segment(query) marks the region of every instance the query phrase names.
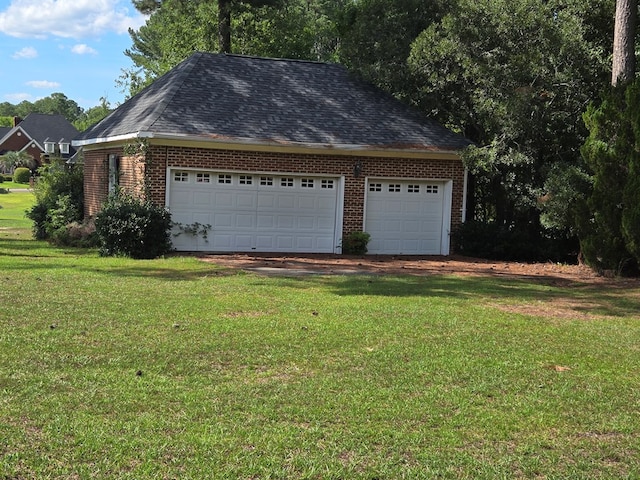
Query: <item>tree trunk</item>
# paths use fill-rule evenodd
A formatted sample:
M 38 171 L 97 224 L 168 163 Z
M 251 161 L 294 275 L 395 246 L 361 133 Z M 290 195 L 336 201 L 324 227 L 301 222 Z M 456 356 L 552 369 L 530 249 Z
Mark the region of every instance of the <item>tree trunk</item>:
M 218 25 L 219 49 L 221 53 L 231 53 L 231 0 L 219 0 L 218 5 Z
M 630 82 L 635 77 L 635 36 L 637 12 L 637 0 L 617 0 L 616 5 L 613 52 L 612 79 L 612 85 L 624 84 Z

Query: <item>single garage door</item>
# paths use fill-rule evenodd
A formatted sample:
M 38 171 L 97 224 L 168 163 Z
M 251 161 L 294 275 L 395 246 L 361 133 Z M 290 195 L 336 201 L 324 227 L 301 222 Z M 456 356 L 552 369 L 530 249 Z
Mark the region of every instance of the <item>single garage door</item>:
M 167 202 L 174 222 L 188 226 L 193 224 L 212 225 L 206 239 L 174 229 L 179 235 L 173 238 L 174 248 L 183 251 L 334 253 L 338 242 L 336 238 L 340 179 L 320 177 L 237 173 L 170 169 L 168 177 Z
M 436 255 L 447 255 L 449 251 L 449 238 L 451 193 L 450 182 L 440 181 L 416 181 L 377 179 L 369 179 L 367 183 L 367 192 L 365 222 L 365 231 L 371 235 L 368 251 L 373 254 Z

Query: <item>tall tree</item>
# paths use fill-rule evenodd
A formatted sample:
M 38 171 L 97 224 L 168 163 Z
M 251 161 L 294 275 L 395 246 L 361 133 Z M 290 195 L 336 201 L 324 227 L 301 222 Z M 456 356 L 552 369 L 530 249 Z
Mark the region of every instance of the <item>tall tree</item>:
M 294 58 L 316 60 L 336 60 L 339 42 L 335 21 L 335 13 L 346 0 L 271 0 L 259 2 L 240 2 L 234 4 L 232 23 L 234 33 L 232 45 L 235 53 L 273 57 Z M 133 62 L 133 67 L 124 71 L 119 80 L 120 85 L 132 95 L 195 51 L 219 51 L 217 34 L 218 26 L 216 19 L 218 3 L 210 1 L 165 0 L 161 2 L 152 2 L 144 12 L 154 11 L 145 24 L 138 31 L 130 30 L 133 46 L 124 52 Z
M 635 41 L 637 14 L 638 7 L 637 0 L 616 0 L 615 22 L 613 50 L 612 81 L 612 85 L 616 86 L 619 82 L 625 84 L 631 81 L 635 75 Z
M 280 4 L 282 0 L 217 0 L 217 19 L 218 47 L 220 52 L 225 53 L 231 53 L 232 49 L 231 35 L 232 25 L 232 11 L 234 7 L 240 4 L 249 5 L 253 7 L 270 6 L 276 6 Z M 163 7 L 163 5 L 170 2 L 172 0 L 133 0 L 133 4 L 141 13 L 148 14 L 153 14 Z M 216 3 L 209 0 L 192 0 L 191 2 L 182 0 L 176 0 L 180 7 L 187 7 L 188 3 L 194 4 L 199 3 Z

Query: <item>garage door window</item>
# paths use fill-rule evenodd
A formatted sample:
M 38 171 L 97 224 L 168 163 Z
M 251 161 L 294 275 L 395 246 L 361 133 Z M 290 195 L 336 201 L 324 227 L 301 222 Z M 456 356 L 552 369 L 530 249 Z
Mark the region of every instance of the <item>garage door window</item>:
M 282 177 L 280 183 L 281 187 L 293 187 L 294 185 L 294 179 L 292 178 L 286 178 Z
M 301 181 L 301 188 L 314 188 L 314 180 L 312 179 L 307 179 L 303 178 Z
M 399 184 L 390 184 L 388 190 L 391 193 L 397 193 L 401 192 L 401 185 Z
M 408 193 L 420 193 L 420 186 L 418 185 L 408 185 Z
M 188 182 L 189 180 L 189 174 L 188 172 L 180 171 L 176 171 L 174 175 L 174 181 L 177 182 Z
M 260 180 L 260 185 L 263 186 L 273 186 L 273 177 L 261 177 Z
M 210 183 L 210 174 L 206 173 L 197 173 L 196 178 L 196 182 L 199 183 Z
M 218 184 L 231 184 L 232 182 L 231 177 L 232 179 L 231 175 L 226 175 L 222 174 L 218 176 Z
M 378 183 L 372 183 L 371 185 L 370 183 L 369 190 L 371 192 L 381 192 L 382 190 L 382 184 Z
M 321 188 L 324 189 L 333 189 L 334 187 L 334 180 L 323 179 L 321 182 Z
M 438 185 L 426 185 L 425 188 L 426 193 L 429 194 L 436 194 L 439 192 Z

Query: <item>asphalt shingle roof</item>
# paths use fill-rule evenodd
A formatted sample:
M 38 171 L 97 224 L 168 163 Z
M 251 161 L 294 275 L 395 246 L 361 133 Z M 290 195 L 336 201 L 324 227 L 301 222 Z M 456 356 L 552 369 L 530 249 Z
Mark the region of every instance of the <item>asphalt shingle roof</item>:
M 456 150 L 467 146 L 469 142 L 379 89 L 357 78 L 340 65 L 305 61 L 271 59 L 221 54 L 195 53 L 144 90 L 127 101 L 99 123 L 79 135 L 76 140 L 84 143 L 142 132 L 157 135 L 199 137 L 222 141 L 291 144 L 331 147 L 365 147 L 428 150 Z
M 40 146 L 44 146 L 44 141 L 48 139 L 56 143 L 63 139 L 69 142 L 78 135 L 78 131 L 64 116 L 57 114 L 50 114 L 30 113 L 18 125 L 34 140 L 38 142 Z

